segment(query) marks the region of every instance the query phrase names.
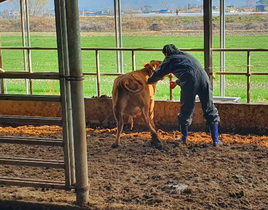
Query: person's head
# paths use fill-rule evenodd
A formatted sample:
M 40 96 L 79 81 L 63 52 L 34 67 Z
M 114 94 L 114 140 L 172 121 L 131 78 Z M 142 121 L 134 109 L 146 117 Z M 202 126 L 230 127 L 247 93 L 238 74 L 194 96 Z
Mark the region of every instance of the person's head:
M 172 44 L 167 44 L 169 45 L 166 45 L 163 47 L 162 52 L 165 56 L 169 56 L 180 53 L 180 51 L 176 46 Z

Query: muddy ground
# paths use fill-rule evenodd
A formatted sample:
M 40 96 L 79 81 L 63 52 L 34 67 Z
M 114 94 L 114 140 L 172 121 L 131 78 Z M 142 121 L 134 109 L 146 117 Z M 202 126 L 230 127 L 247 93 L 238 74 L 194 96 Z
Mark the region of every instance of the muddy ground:
M 268 210 L 268 136 L 220 134 L 220 138 L 225 144 L 221 147 L 213 147 L 209 135 L 203 132 L 190 133 L 188 146 L 177 144 L 174 140 L 181 135 L 178 131 L 171 131 L 167 132 L 160 130 L 158 132 L 163 144 L 163 149 L 159 150 L 152 148 L 149 140 L 150 136 L 149 132 L 135 132 L 125 131 L 122 136 L 121 146 L 116 149 L 111 148 L 115 135 L 115 129 L 94 129 L 87 128 L 89 182 L 90 186 L 88 209 L 134 209 L 158 210 L 169 209 L 243 209 Z M 75 195 L 73 190 L 69 191 L 0 185 L 0 200 L 36 202 L 47 204 L 68 204 L 73 205 L 75 201 Z M 0 156 L 10 156 L 63 160 L 63 150 L 59 147 L 0 144 Z M 0 176 L 34 178 L 64 181 L 64 171 L 60 169 L 41 168 L 1 165 L 0 170 Z M 43 126 L 37 127 L 27 126 L 19 127 L 0 127 L 0 135 L 23 136 L 61 138 L 61 128 L 57 126 Z

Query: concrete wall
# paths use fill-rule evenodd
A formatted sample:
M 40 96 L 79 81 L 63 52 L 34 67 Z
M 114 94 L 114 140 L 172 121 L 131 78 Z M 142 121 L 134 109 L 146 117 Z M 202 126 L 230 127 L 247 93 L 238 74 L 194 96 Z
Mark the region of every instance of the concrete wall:
M 248 133 L 263 134 L 268 134 L 268 104 L 254 104 L 232 103 L 214 103 L 218 109 L 221 120 L 220 125 L 220 132 Z M 40 102 L 18 101 L 0 101 L 0 115 L 27 115 L 32 116 L 55 117 L 61 117 L 61 108 L 59 103 L 51 102 Z M 89 99 L 85 99 L 85 106 L 86 122 L 88 127 L 94 127 L 98 126 L 103 127 L 115 127 L 115 122 L 112 111 L 112 102 L 110 98 L 91 98 Z M 155 101 L 155 121 L 156 127 L 165 130 L 178 129 L 177 118 L 177 114 L 180 110 L 180 103 L 177 101 Z M 203 131 L 207 130 L 203 116 L 201 104 L 197 101 L 194 115 L 193 122 L 190 128 L 193 131 Z M 146 129 L 145 125 L 141 116 L 137 116 L 134 120 L 134 128 L 139 128 Z

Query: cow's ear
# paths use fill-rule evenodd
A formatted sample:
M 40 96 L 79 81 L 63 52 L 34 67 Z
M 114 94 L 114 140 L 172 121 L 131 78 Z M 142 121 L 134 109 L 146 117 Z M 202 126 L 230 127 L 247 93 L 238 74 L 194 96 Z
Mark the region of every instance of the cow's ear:
M 153 70 L 155 70 L 159 67 L 162 62 L 163 61 L 159 61 L 153 60 L 150 62 L 151 67 L 152 65 Z
M 158 65 L 154 64 L 156 63 L 151 63 L 150 65 L 154 71 L 158 68 Z
M 148 64 L 146 62 L 143 62 L 143 67 L 144 67 Z

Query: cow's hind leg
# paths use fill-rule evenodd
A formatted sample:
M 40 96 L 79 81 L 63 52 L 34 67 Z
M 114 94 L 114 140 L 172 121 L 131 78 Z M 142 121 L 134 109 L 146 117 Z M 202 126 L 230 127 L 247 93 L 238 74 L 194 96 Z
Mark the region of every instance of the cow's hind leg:
M 156 131 L 154 127 L 154 123 L 150 120 L 148 116 L 149 112 L 144 109 L 142 109 L 142 115 L 144 119 L 144 120 L 146 123 L 151 132 L 152 139 L 151 141 L 151 145 L 158 149 L 162 149 L 162 145 L 160 141 Z
M 115 116 L 117 127 L 117 132 L 115 141 L 112 145 L 112 148 L 117 148 L 119 146 L 120 140 L 120 136 L 122 132 L 124 123 L 123 118 L 123 113 L 116 113 L 114 114 Z

